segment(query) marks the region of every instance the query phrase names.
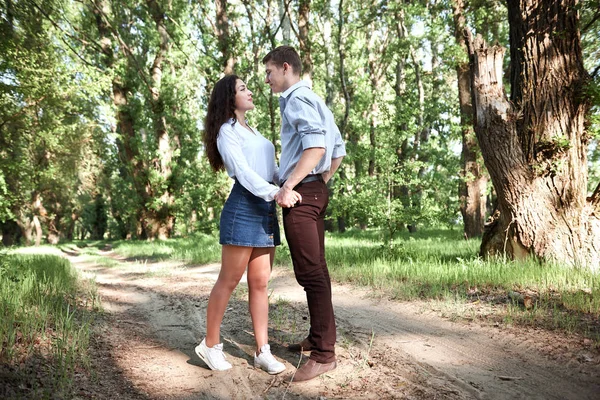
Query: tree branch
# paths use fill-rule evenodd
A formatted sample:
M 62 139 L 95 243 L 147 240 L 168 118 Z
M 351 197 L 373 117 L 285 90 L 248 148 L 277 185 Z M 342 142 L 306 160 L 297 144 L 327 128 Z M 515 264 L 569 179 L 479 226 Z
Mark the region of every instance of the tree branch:
M 60 31 L 65 35 L 70 38 L 78 41 L 85 46 L 89 45 L 91 43 L 101 49 L 100 45 L 92 41 L 86 41 L 71 34 L 67 32 L 63 29 L 34 1 L 30 1 L 33 6 L 40 11 L 49 22 Z M 61 40 L 83 63 L 99 72 L 103 72 L 100 68 L 88 61 L 82 56 L 66 41 L 64 37 L 61 37 Z
M 7 118 L 0 123 L 0 129 L 8 122 L 13 119 L 24 113 L 28 108 L 36 106 L 47 97 L 44 95 L 38 99 L 28 104 L 20 110 Z
M 600 65 L 598 65 L 591 74 L 590 74 L 592 78 L 595 78 L 596 76 L 600 71 Z
M 600 19 L 600 11 L 598 11 L 586 26 L 581 29 L 581 32 L 582 34 L 586 32 L 596 21 Z
M 196 46 L 198 42 L 194 40 L 191 36 L 185 33 L 180 24 L 167 14 L 165 14 L 166 18 L 179 28 L 184 35 L 186 35 L 188 40 Z M 188 61 L 192 61 L 188 55 L 183 49 L 180 44 L 176 41 L 173 35 L 167 30 L 166 31 L 169 36 L 173 42 L 186 58 Z M 166 30 L 166 25 L 165 28 Z
M 290 7 L 291 0 L 288 0 L 284 2 L 285 15 L 286 13 L 290 21 L 290 26 L 296 37 L 299 41 L 301 40 L 299 32 L 294 28 L 294 24 L 291 23 L 292 19 L 291 18 L 291 14 L 289 10 L 289 5 Z M 281 21 L 279 26 L 275 33 L 275 35 L 281 26 L 282 26 L 285 16 L 284 14 L 284 18 L 281 18 Z
M 600 182 L 593 193 L 588 199 L 588 200 L 595 209 L 600 209 Z
M 103 18 L 106 25 L 110 30 L 114 38 L 118 40 L 120 47 L 123 51 L 124 55 L 132 60 L 135 67 L 148 90 L 152 93 L 152 86 L 147 79 L 145 70 L 141 68 L 133 52 L 121 37 L 117 29 L 113 27 L 103 10 L 98 7 L 96 3 L 93 3 L 93 7 L 98 11 L 99 15 Z

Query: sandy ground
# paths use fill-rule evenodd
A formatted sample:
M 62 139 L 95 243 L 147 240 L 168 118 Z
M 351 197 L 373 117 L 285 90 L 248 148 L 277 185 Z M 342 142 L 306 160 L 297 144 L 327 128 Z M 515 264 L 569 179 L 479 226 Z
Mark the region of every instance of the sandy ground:
M 271 283 L 270 340 L 273 354 L 288 366 L 284 373 L 274 376 L 253 368 L 253 338 L 244 282 L 232 296 L 222 327 L 224 349 L 234 369 L 224 372 L 212 372 L 194 353 L 194 347 L 204 336 L 206 307 L 209 294 L 218 273 L 219 265 L 191 266 L 123 260 L 121 267 L 104 267 L 86 262 L 83 257 L 71 255 L 70 260 L 85 276 L 95 278 L 105 312 L 92 344 L 92 377 L 78 377 L 78 397 L 106 399 L 397 399 L 600 399 L 600 351 L 593 348 L 591 342 L 575 336 L 569 337 L 553 332 L 506 326 L 484 326 L 475 321 L 452 321 L 440 315 L 431 302 L 391 302 L 362 288 L 334 284 L 333 299 L 338 325 L 338 368 L 310 382 L 289 384 L 289 377 L 306 357 L 288 352 L 284 346 L 305 337 L 308 327 L 304 292 L 297 284 L 291 271 L 283 268 L 274 268 Z M 111 252 L 103 254 L 115 258 Z

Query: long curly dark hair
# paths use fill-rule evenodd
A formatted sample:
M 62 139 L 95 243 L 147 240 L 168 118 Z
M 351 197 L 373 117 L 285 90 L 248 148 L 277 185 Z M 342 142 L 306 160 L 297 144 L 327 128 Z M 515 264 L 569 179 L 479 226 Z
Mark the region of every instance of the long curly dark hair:
M 224 169 L 223 161 L 217 147 L 217 139 L 219 132 L 221 126 L 231 118 L 236 119 L 235 110 L 236 83 L 239 77 L 232 74 L 221 78 L 215 85 L 212 91 L 208 105 L 207 113 L 205 118 L 204 125 L 203 141 L 207 157 L 212 168 L 215 172 Z

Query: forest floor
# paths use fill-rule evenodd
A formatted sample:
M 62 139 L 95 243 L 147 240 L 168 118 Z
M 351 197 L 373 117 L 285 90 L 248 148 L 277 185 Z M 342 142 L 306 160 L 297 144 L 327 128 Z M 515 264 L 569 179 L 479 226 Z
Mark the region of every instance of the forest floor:
M 289 379 L 296 367 L 307 359 L 286 350 L 286 345 L 305 336 L 308 326 L 304 292 L 297 284 L 291 270 L 281 267 L 273 269 L 271 284 L 270 338 L 272 353 L 288 367 L 284 373 L 274 376 L 253 368 L 254 344 L 245 287 L 242 283 L 229 303 L 222 329 L 224 349 L 234 368 L 225 372 L 212 371 L 194 354 L 194 348 L 204 336 L 207 299 L 219 271 L 219 264 L 192 266 L 169 262 L 156 262 L 122 259 L 107 250 L 103 255 L 120 261 L 118 266 L 102 266 L 74 253 L 68 256 L 76 268 L 96 280 L 104 311 L 96 326 L 91 345 L 91 374 L 78 374 L 74 383 L 77 398 L 114 399 L 424 399 L 600 399 L 600 351 L 590 340 L 574 335 L 491 322 L 480 318 L 451 318 L 439 303 L 423 301 L 395 302 L 368 289 L 333 283 L 333 299 L 338 327 L 338 368 L 309 382 L 289 384 Z

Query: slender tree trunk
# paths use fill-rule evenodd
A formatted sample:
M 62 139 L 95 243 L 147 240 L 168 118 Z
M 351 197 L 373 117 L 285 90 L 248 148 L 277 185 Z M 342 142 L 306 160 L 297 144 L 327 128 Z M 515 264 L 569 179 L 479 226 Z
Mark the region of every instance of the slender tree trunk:
M 464 224 L 464 234 L 466 238 L 478 237 L 482 235 L 485 221 L 486 207 L 486 192 L 488 177 L 483 168 L 483 161 L 478 157 L 479 149 L 473 127 L 473 108 L 471 100 L 471 83 L 470 70 L 468 62 L 457 64 L 458 88 L 462 141 L 461 161 L 462 165 L 461 176 L 462 180 L 459 184 L 460 209 Z M 456 41 L 463 50 L 468 53 L 464 32 L 466 25 L 464 13 L 464 0 L 454 0 L 454 20 Z
M 32 211 L 33 215 L 32 220 L 32 225 L 35 230 L 35 246 L 39 246 L 41 243 L 43 235 L 42 225 L 40 220 L 45 220 L 47 217 L 47 212 L 42 202 L 41 197 L 39 192 L 35 191 L 32 196 Z
M 268 110 L 269 116 L 270 138 L 275 148 L 277 155 L 279 151 L 280 134 L 278 119 L 278 113 L 275 106 L 275 99 L 272 92 L 269 88 L 266 96 L 268 97 Z M 266 36 L 269 38 L 271 48 L 275 48 L 276 44 L 276 37 L 275 39 L 276 32 L 273 32 L 270 27 L 273 23 L 273 17 L 271 13 L 272 6 L 271 8 L 269 1 L 267 9 L 265 29 Z M 284 3 L 280 2 L 280 15 L 285 16 L 287 15 L 284 7 Z M 288 42 L 289 40 L 289 31 L 288 33 Z M 285 36 L 285 30 L 284 31 L 284 38 Z M 285 22 L 283 27 L 285 28 Z
M 337 45 L 339 61 L 339 65 L 340 83 L 344 99 L 344 116 L 340 128 L 341 137 L 345 140 L 349 140 L 355 144 L 357 144 L 350 139 L 350 136 L 347 131 L 352 98 L 348 89 L 345 66 L 346 52 L 346 45 L 344 29 L 344 19 L 345 13 L 343 0 L 339 0 L 338 7 Z M 339 215 L 337 221 L 338 227 L 338 231 L 342 233 L 346 230 L 346 215 Z M 340 179 L 345 180 L 345 173 L 343 168 L 340 172 Z M 358 177 L 358 170 L 355 163 L 355 173 Z M 339 195 L 343 196 L 343 188 Z
M 396 135 L 400 141 L 396 148 L 396 167 L 398 171 L 403 170 L 404 166 L 410 159 L 407 133 L 408 129 L 408 125 L 403 115 L 403 102 L 406 91 L 406 73 L 405 69 L 406 61 L 406 55 L 398 56 L 395 70 L 396 74 L 394 89 L 396 97 L 395 102 L 396 110 L 395 114 L 396 120 L 395 125 Z M 402 181 L 393 183 L 393 197 L 400 200 L 405 208 L 410 207 L 410 192 L 408 186 Z M 404 10 L 400 8 L 396 12 L 395 16 L 396 22 L 396 34 L 399 40 L 405 40 L 407 33 L 404 23 Z
M 348 88 L 345 68 L 346 50 L 346 42 L 344 30 L 344 17 L 345 13 L 343 0 L 339 0 L 338 9 L 338 29 L 337 33 L 338 43 L 339 69 L 340 79 L 340 83 L 344 99 L 344 116 L 340 128 L 342 137 L 345 137 L 346 129 L 348 124 L 350 109 L 352 100 Z
M 333 46 L 331 33 L 332 31 L 331 12 L 327 11 L 331 8 L 330 0 L 325 3 L 326 11 L 321 11 L 321 14 L 323 30 L 324 58 L 326 77 L 326 91 L 325 102 L 328 108 L 332 110 L 334 109 L 334 100 L 336 95 L 334 82 L 335 78 L 335 73 L 334 56 L 332 53 Z M 334 221 L 331 215 L 327 215 L 325 221 L 325 230 L 330 231 L 335 231 Z M 333 178 L 336 180 L 342 176 L 344 168 L 343 165 L 337 172 L 336 176 Z M 329 191 L 330 197 L 334 194 L 330 186 Z
M 370 72 L 370 86 L 371 92 L 370 96 L 369 123 L 369 135 L 370 153 L 368 161 L 368 174 L 371 178 L 375 176 L 377 138 L 376 140 L 378 121 L 379 105 L 377 96 L 380 90 L 381 81 L 381 77 L 378 73 L 379 67 L 377 64 L 377 60 L 381 58 L 381 47 L 376 48 L 376 43 L 377 35 L 370 35 L 367 45 L 368 57 L 368 69 Z M 376 30 L 374 21 L 368 28 L 372 33 Z
M 298 16 L 299 20 L 298 22 L 299 46 L 302 64 L 302 76 L 304 80 L 312 83 L 312 73 L 313 65 L 312 67 L 311 46 L 309 20 L 310 20 L 311 2 L 310 0 L 299 0 L 299 11 Z
M 222 54 L 222 64 L 225 74 L 231 74 L 234 72 L 235 60 L 234 55 L 231 48 L 232 44 L 230 38 L 229 25 L 227 7 L 227 0 L 215 0 L 217 22 L 216 23 L 216 33 L 219 49 Z
M 76 212 L 72 212 L 70 216 L 69 222 L 65 233 L 65 237 L 67 241 L 71 241 L 73 240 L 75 236 L 74 235 L 76 223 L 79 218 L 78 214 Z
M 494 222 L 487 226 L 480 251 L 485 255 L 503 253 L 515 258 L 531 255 L 547 260 L 555 260 L 596 270 L 600 269 L 600 221 L 592 213 L 592 204 L 586 202 L 587 168 L 587 139 L 585 135 L 585 119 L 590 106 L 583 91 L 588 77 L 584 69 L 578 27 L 578 2 L 574 0 L 508 0 L 510 30 L 512 103 L 506 100 L 502 86 L 502 62 L 504 50 L 498 47 L 489 48 L 480 38 L 470 42 L 475 128 L 485 162 L 498 196 L 498 206 Z

